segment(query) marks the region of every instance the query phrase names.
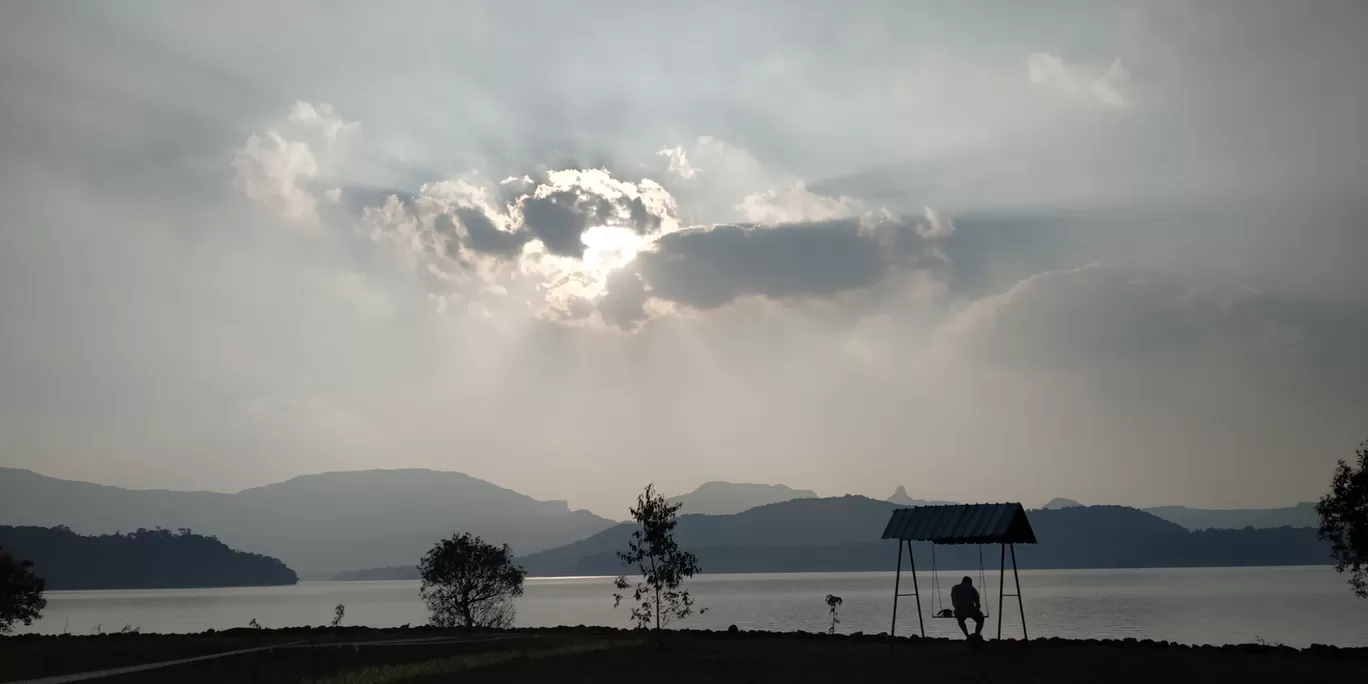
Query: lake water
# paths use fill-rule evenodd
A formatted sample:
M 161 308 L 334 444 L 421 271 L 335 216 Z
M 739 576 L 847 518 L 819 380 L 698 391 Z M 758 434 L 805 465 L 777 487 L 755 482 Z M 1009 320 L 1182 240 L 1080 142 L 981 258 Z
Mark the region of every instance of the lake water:
M 1020 580 L 1031 637 L 1108 638 L 1136 637 L 1198 644 L 1244 643 L 1259 640 L 1301 647 L 1315 643 L 1368 647 L 1368 600 L 1354 598 L 1342 575 L 1322 567 L 1022 571 Z M 110 632 L 130 623 L 145 632 L 188 632 L 246 626 L 253 618 L 266 627 L 327 624 L 337 603 L 346 605 L 345 625 L 387 626 L 426 623 L 416 581 L 387 582 L 315 582 L 286 587 L 204 589 L 49 592 L 45 618 L 25 631 L 90 633 L 97 625 Z M 822 631 L 829 625 L 824 596 L 832 593 L 842 597 L 839 632 L 883 632 L 889 629 L 894 573 L 807 573 L 787 574 L 700 575 L 688 584 L 704 614 L 680 624 L 691 627 Z M 627 609 L 613 610 L 611 578 L 529 578 L 516 610 L 518 626 L 590 625 L 628 626 Z M 958 636 L 955 620 L 928 619 L 933 607 L 929 573 L 919 573 L 928 636 Z M 918 629 L 915 602 L 910 596 L 900 602 L 898 635 L 913 634 Z M 1016 604 L 1007 599 L 1003 637 L 1020 637 L 1021 629 Z M 989 572 L 985 600 L 991 614 L 997 609 L 997 576 Z M 985 625 L 985 635 L 996 634 L 996 614 Z M 946 572 L 940 580 L 948 585 L 960 575 Z M 910 573 L 903 573 L 903 591 L 910 591 Z

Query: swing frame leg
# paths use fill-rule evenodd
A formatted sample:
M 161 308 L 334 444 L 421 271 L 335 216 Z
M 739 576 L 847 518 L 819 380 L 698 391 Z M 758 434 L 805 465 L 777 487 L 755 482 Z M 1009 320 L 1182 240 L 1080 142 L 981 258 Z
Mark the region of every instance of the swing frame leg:
M 913 576 L 914 588 L 914 594 L 916 598 L 916 604 L 919 623 L 919 628 L 921 637 L 925 638 L 925 629 L 924 618 L 920 601 L 919 586 L 916 574 L 915 563 L 911 540 L 907 540 L 906 543 Z
M 900 585 L 903 545 L 905 544 L 907 549 L 914 587 L 913 595 L 916 599 L 917 612 L 921 637 L 925 637 L 925 630 L 924 617 L 922 616 L 919 589 L 919 585 L 916 574 L 915 561 L 911 540 L 903 541 L 899 540 L 897 570 L 895 576 L 895 591 L 893 599 L 892 619 L 889 632 L 889 636 L 896 636 L 896 629 L 897 611 L 899 598 L 903 596 L 900 591 Z
M 895 578 L 895 589 L 893 599 L 891 626 L 889 632 L 890 636 L 896 636 L 896 626 L 898 603 L 900 592 L 900 584 L 903 544 L 899 540 L 898 547 L 897 562 Z
M 997 638 L 1001 640 L 1003 617 L 1003 610 L 1005 574 L 1005 561 L 1009 550 L 1013 563 L 1013 572 L 1016 591 L 1013 596 L 1018 599 L 1019 611 L 1023 632 L 1023 641 L 1030 641 L 1024 611 L 1024 604 L 1021 593 L 1019 574 L 1015 553 L 1014 544 L 1002 543 L 1001 548 L 999 583 L 999 600 Z
M 1004 588 L 1005 571 L 1006 543 L 1000 544 L 1001 550 L 999 580 L 999 607 L 997 613 L 998 620 L 997 631 L 997 640 L 1001 640 L 1002 636 L 1002 626 L 1003 604 L 1004 598 L 1003 594 Z

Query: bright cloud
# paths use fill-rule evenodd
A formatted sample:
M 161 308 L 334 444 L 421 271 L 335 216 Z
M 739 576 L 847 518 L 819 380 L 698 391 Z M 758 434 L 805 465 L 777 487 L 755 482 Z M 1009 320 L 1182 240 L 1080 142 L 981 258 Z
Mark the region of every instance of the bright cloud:
M 1072 99 L 1091 102 L 1099 106 L 1116 109 L 1125 109 L 1131 106 L 1124 90 L 1129 74 L 1118 58 L 1103 70 L 1079 65 L 1069 65 L 1060 57 L 1047 53 L 1032 53 L 1027 58 L 1027 76 L 1030 83 L 1038 87 L 1050 90 Z

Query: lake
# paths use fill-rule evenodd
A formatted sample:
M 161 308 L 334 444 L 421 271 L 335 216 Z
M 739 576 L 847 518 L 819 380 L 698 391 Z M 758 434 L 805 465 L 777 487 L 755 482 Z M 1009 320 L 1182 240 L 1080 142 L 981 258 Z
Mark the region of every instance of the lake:
M 1162 639 L 1197 644 L 1245 643 L 1260 640 L 1300 647 L 1315 643 L 1368 647 L 1368 600 L 1354 598 L 1343 577 L 1327 567 L 1281 567 L 1022 571 L 1020 580 L 1031 637 Z M 114 632 L 128 623 L 146 632 L 190 632 L 246 626 L 253 618 L 266 627 L 328 624 L 338 603 L 347 606 L 344 624 L 382 627 L 426 623 L 416 581 L 386 582 L 309 582 L 287 587 L 49 592 L 45 618 L 24 631 L 90 633 L 97 627 Z M 704 614 L 680 623 L 688 627 L 823 631 L 829 624 L 824 598 L 828 593 L 843 597 L 838 631 L 876 633 L 889 630 L 894 577 L 892 572 L 700 575 L 688 584 Z M 612 609 L 612 578 L 529 578 L 516 610 L 518 626 L 593 625 L 629 626 L 626 608 Z M 955 620 L 928 619 L 933 607 L 929 573 L 919 573 L 928 636 L 958 636 Z M 900 601 L 898 635 L 916 634 L 917 619 L 914 599 Z M 1020 638 L 1021 632 L 1016 604 L 1008 598 L 1003 636 Z M 997 574 L 989 572 L 984 600 L 992 614 L 997 611 Z M 948 606 L 948 586 L 963 573 L 942 573 Z M 996 634 L 996 614 L 985 625 L 985 635 Z M 904 591 L 910 591 L 910 573 L 903 573 Z

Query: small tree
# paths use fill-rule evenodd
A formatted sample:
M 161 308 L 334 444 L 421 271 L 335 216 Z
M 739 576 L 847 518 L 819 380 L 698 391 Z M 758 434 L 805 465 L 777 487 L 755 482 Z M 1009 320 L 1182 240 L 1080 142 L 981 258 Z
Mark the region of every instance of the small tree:
M 430 612 L 432 625 L 442 627 L 506 628 L 512 626 L 514 615 L 514 599 L 522 595 L 526 570 L 513 564 L 513 555 L 508 544 L 501 547 L 486 543 L 479 536 L 463 533 L 438 542 L 422 559 L 419 566 L 422 582 L 420 593 Z
M 676 515 L 682 504 L 670 504 L 648 484 L 629 513 L 642 527 L 634 532 L 627 551 L 617 553 L 625 564 L 637 566 L 642 578 L 633 585 L 624 575 L 615 580 L 614 607 L 618 607 L 630 588 L 632 593 L 631 617 L 642 630 L 653 627 L 658 630 L 673 620 L 686 618 L 694 613 L 693 600 L 688 591 L 679 589 L 682 581 L 701 571 L 693 553 L 681 551 L 672 535 L 677 523 Z
M 14 560 L 9 553 L 0 548 L 0 635 L 8 634 L 16 621 L 28 627 L 35 620 L 40 618 L 41 612 L 46 606 L 46 600 L 43 595 L 46 583 L 32 571 L 32 562 L 24 560 L 18 561 Z
M 829 609 L 830 623 L 828 633 L 835 634 L 837 626 L 840 622 L 838 615 L 838 607 L 842 604 L 843 600 L 841 597 L 830 594 L 825 596 L 825 602 Z
M 331 623 L 331 627 L 336 628 L 340 626 L 345 616 L 345 604 L 338 604 L 335 608 L 334 617 Z
M 1357 448 L 1357 469 L 1342 460 L 1338 462 L 1332 481 L 1330 492 L 1323 497 L 1316 507 L 1320 520 L 1319 536 L 1331 543 L 1331 551 L 1336 562 L 1335 570 L 1350 573 L 1349 583 L 1357 597 L 1368 598 L 1368 439 Z

